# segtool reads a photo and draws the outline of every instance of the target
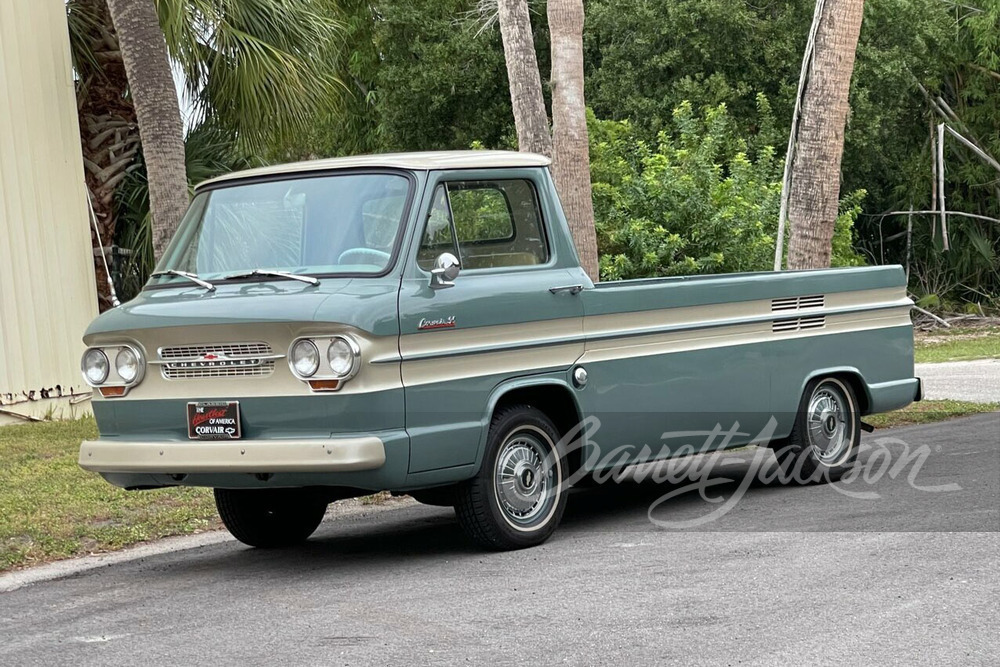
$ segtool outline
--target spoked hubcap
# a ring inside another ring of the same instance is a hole
[[[557,483],[550,454],[551,448],[542,434],[520,429],[509,436],[499,450],[495,470],[495,487],[499,507],[507,519],[516,526],[527,527],[543,519],[553,504]]]
[[[818,459],[826,465],[836,465],[850,448],[853,437],[852,410],[847,397],[839,388],[832,384],[823,384],[815,390],[810,400],[807,410],[808,437]]]

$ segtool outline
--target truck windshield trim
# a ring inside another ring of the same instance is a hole
[[[402,240],[410,220],[415,197],[416,179],[413,173],[405,170],[390,168],[367,168],[363,169],[336,169],[302,173],[283,173],[222,182],[197,189],[191,206],[153,273],[162,275],[152,277],[143,289],[160,289],[177,287],[180,283],[178,277],[164,273],[171,270],[184,270],[184,265],[176,266],[186,253],[192,252],[187,248],[192,240],[192,234],[198,234],[211,199],[216,193],[238,189],[243,187],[273,183],[304,183],[312,180],[356,176],[381,175],[406,178],[406,189],[399,207],[399,219],[390,245],[384,245],[386,251],[378,251],[379,255],[388,255],[383,268],[369,271],[349,270],[311,270],[307,267],[295,266],[267,266],[276,272],[302,268],[290,272],[313,278],[379,278],[389,274],[397,267],[401,253]],[[198,271],[199,275],[207,275],[213,284],[229,284],[246,282],[250,280],[259,281],[266,276],[247,276],[254,269],[261,269],[259,265],[224,270]],[[364,250],[360,247],[353,249]]]

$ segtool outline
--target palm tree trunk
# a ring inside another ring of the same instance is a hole
[[[72,35],[79,40],[78,46],[93,54],[93,60],[81,58],[75,65],[77,106],[86,184],[89,191],[99,234],[92,232],[92,241],[95,254],[95,276],[99,307],[102,312],[112,306],[104,264],[99,253],[114,242],[117,227],[114,206],[115,189],[126,176],[126,169],[134,163],[139,144],[139,136],[134,107],[126,96],[127,81],[117,38],[104,0],[76,0],[68,6],[69,11],[84,14],[92,20],[77,22],[74,27],[86,30]]]
[[[848,98],[857,44],[863,16],[864,0],[825,0],[821,21],[816,36],[814,55],[806,89],[802,101],[801,118],[791,176],[788,217],[791,228],[787,264],[790,269],[821,268],[830,266],[832,236],[838,212],[840,184],[840,170],[846,121],[849,108]]]
[[[520,151],[538,153],[548,156],[552,155],[552,144],[531,28],[527,0],[498,0],[498,15],[505,57],[512,106]]]
[[[553,175],[582,266],[595,282],[599,279],[598,257],[589,166],[589,140],[586,119],[582,34],[584,22],[584,10],[582,0],[548,0],[547,9],[551,43],[553,144]]]
[[[153,0],[108,0],[108,5],[118,37],[132,100],[135,108],[147,171],[153,230],[154,255],[159,259],[185,212],[188,202],[183,126],[164,35],[161,29]]]

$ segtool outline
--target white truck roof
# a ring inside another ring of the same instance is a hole
[[[495,168],[512,167],[536,167],[549,165],[551,160],[543,155],[511,151],[489,150],[458,150],[454,151],[437,151],[377,154],[315,160],[274,165],[235,172],[209,179],[199,184],[198,188],[211,184],[230,180],[282,174],[355,168],[395,168],[413,170],[426,170]]]

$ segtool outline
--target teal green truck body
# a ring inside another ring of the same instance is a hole
[[[212,290],[179,275],[156,276],[135,299],[97,317],[83,339],[112,366],[104,381],[100,355],[83,364],[94,387],[93,408],[101,436],[81,444],[80,465],[127,489],[193,485],[221,488],[331,487],[357,494],[381,490],[405,492],[461,483],[480,472],[492,417],[499,406],[525,402],[540,409],[564,432],[588,417],[600,423],[575,462],[586,470],[607,465],[601,454],[615,449],[633,463],[676,455],[692,444],[689,435],[737,425],[738,435],[705,447],[730,447],[789,436],[806,386],[814,378],[835,375],[851,385],[863,414],[893,410],[920,398],[904,274],[899,266],[678,277],[594,284],[581,268],[544,157],[496,152],[458,152],[321,161],[235,174],[203,184],[160,269],[194,269]],[[238,404],[238,431],[223,439],[200,439],[196,415],[208,404]],[[264,251],[253,245],[257,233],[274,237],[275,252],[296,261],[264,263],[312,281],[280,275],[230,275]],[[461,271],[449,281],[441,249],[457,255]],[[135,379],[120,351],[134,351],[141,369]],[[321,225],[358,225],[350,239]],[[255,219],[291,233],[252,232]],[[322,199],[343,184],[345,195]]]

